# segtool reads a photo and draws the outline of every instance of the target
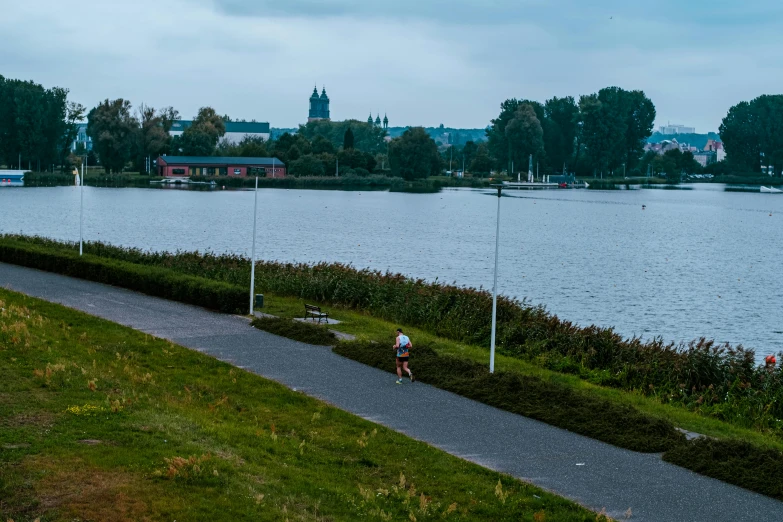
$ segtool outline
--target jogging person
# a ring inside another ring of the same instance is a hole
[[[408,367],[409,351],[412,346],[410,339],[403,333],[402,329],[398,328],[397,331],[396,343],[393,348],[396,350],[396,363],[398,379],[395,384],[402,384],[402,370],[406,371],[412,383],[415,381],[414,377],[411,371]]]

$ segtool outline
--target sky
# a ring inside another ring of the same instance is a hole
[[[589,94],[610,85],[643,90],[657,106],[656,126],[669,122],[695,126],[698,132],[716,131],[728,109],[740,101],[783,92],[783,3],[778,0],[702,0],[641,2],[624,0],[383,0],[81,0],[77,3],[50,0],[0,1],[0,75],[70,89],[70,99],[91,108],[105,98],[121,98],[155,107],[173,106],[185,118],[194,117],[199,107],[209,106],[236,119],[267,121],[274,127],[294,127],[306,121],[312,86],[325,87],[331,100],[331,119],[366,119],[369,113],[388,114],[391,126],[416,125],[482,129],[498,114],[501,101],[513,97],[544,101],[548,98]]]

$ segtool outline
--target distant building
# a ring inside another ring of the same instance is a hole
[[[246,157],[203,157],[181,156],[162,156],[157,159],[157,172],[159,176],[170,177],[211,176],[219,176],[238,177],[252,176],[282,178],[286,177],[286,165],[279,160],[272,158]]]
[[[694,159],[703,167],[707,166],[718,161],[717,156],[717,151],[698,151],[693,153]]]
[[[76,138],[73,142],[71,146],[71,152],[75,152],[80,144],[81,145],[84,146],[85,150],[88,151],[92,150],[93,146],[92,138],[87,135],[87,123],[78,123],[77,126],[77,133]]]
[[[668,125],[659,127],[659,132],[665,135],[688,134],[695,134],[696,131],[695,127],[687,127],[683,125],[677,124],[666,124]]]
[[[265,141],[269,140],[270,134],[270,124],[267,122],[225,122],[226,132],[223,138],[232,144],[237,144],[242,141],[245,137],[255,137],[263,139]],[[183,120],[178,120],[173,122],[172,127],[168,133],[172,136],[181,136],[187,128],[193,124],[193,121]]]
[[[325,87],[324,87],[320,96],[318,95],[317,88],[315,86],[309,101],[309,110],[308,121],[330,120],[330,101],[325,91]]]
[[[658,143],[649,143],[645,145],[645,151],[652,151],[658,154],[663,154],[670,150],[675,150],[679,149],[682,150],[680,143],[675,139],[670,140],[664,140]]]

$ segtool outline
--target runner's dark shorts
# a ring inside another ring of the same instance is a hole
[[[409,356],[404,356],[406,357],[397,357],[397,361],[401,363],[406,362],[408,362],[409,358]]]

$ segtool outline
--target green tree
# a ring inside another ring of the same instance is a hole
[[[526,103],[519,106],[513,118],[507,124],[505,130],[507,143],[509,148],[508,157],[518,168],[528,164],[529,155],[539,158],[543,156],[544,148],[543,129],[540,121],[536,114],[534,107]]]
[[[344,145],[345,132],[350,128],[354,137],[354,148],[364,152],[375,154],[385,152],[386,148],[385,138],[387,134],[385,130],[372,124],[355,120],[336,121],[316,120],[300,126],[298,133],[312,143],[318,135],[322,136],[330,141],[336,149]]]
[[[483,177],[489,175],[492,169],[492,158],[490,157],[488,145],[484,143],[480,143],[477,147],[469,166],[469,170],[474,176],[478,175]]]
[[[407,130],[398,138],[392,140],[389,146],[389,156],[393,175],[402,177],[407,180],[424,179],[430,176],[439,174],[441,166],[437,145],[422,127],[415,127]]]
[[[562,98],[554,97],[546,101],[544,108],[545,118],[542,124],[544,128],[544,146],[551,169],[558,171],[564,165],[572,165],[575,149],[579,120],[579,108],[573,97],[568,96]]]
[[[67,102],[67,90],[56,87],[48,89],[31,81],[9,80],[0,75],[0,161],[9,164],[17,164],[21,153],[23,163],[33,170],[64,164],[76,129],[73,118],[82,118],[84,109],[79,105]]]
[[[474,158],[476,154],[478,147],[474,141],[470,140],[465,143],[462,149],[460,159],[463,160],[466,167],[470,165]]]
[[[121,98],[114,100],[107,99],[91,110],[88,116],[87,134],[93,139],[93,148],[97,153],[101,163],[108,173],[120,173],[131,158],[137,135],[139,125],[137,120],[132,116],[130,102]]]
[[[622,172],[623,167],[631,169],[636,167],[642,154],[645,141],[651,134],[655,116],[655,107],[642,91],[626,91],[618,87],[609,87],[600,90],[597,94],[581,96],[579,104],[581,129],[578,138],[579,146],[584,148],[588,164],[595,174],[600,173]]]
[[[335,146],[328,139],[321,135],[317,135],[312,141],[311,145],[313,154],[334,154],[336,150]]]
[[[225,122],[223,118],[215,112],[214,108],[208,107],[204,107],[199,110],[198,114],[191,125],[183,133],[178,145],[184,155],[189,156],[210,156],[214,154],[217,145],[220,139],[225,133]]]
[[[150,157],[150,162],[160,155],[168,152],[171,141],[170,130],[173,124],[179,117],[178,112],[171,107],[158,111],[152,107],[141,104],[138,111],[139,131],[137,135],[136,154],[136,168],[141,173],[146,173],[146,158]]]
[[[290,175],[297,177],[301,177],[324,176],[325,172],[323,162],[316,155],[309,154],[300,157],[300,158],[288,164],[288,171]]]
[[[488,148],[490,155],[495,159],[497,167],[511,169],[511,158],[509,154],[512,149],[509,145],[506,129],[507,125],[515,118],[517,111],[521,105],[528,105],[533,108],[539,123],[544,119],[544,108],[540,103],[528,100],[519,100],[512,98],[501,103],[501,111],[498,117],[492,120],[486,132],[488,143]]]
[[[344,132],[343,149],[345,150],[354,149],[354,136],[352,131],[350,127]]]
[[[727,160],[739,170],[759,173],[763,164],[769,172],[776,175],[783,173],[783,95],[763,95],[749,102],[742,102],[730,108],[720,127],[720,133],[727,155]]]
[[[620,92],[622,108],[626,115],[625,138],[625,155],[624,162],[628,169],[635,168],[642,155],[647,138],[651,136],[656,114],[656,110],[652,101],[647,97],[643,91],[627,91],[617,88]]]

